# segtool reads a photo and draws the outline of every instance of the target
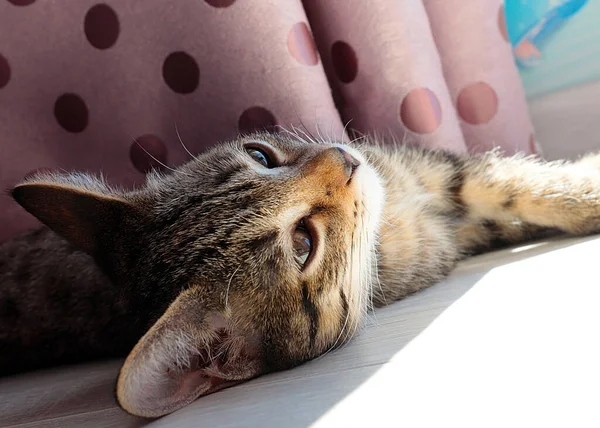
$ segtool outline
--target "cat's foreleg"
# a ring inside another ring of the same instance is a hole
[[[600,155],[589,156],[577,162],[544,162],[522,157],[503,158],[494,154],[464,158],[461,168],[462,182],[456,199],[464,208],[466,217],[474,222],[486,220],[500,224],[513,225],[518,229],[519,222],[529,227],[548,227],[579,235],[600,232]]]

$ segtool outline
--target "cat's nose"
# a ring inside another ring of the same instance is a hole
[[[344,171],[348,182],[352,178],[353,174],[360,164],[361,163],[348,152],[348,151],[341,147],[335,147],[339,151],[343,158],[344,164]]]
[[[333,184],[341,186],[347,185],[352,178],[360,162],[356,159],[346,150],[342,147],[330,147],[320,151],[304,165],[303,171],[305,174],[315,178],[319,183],[326,184]]]

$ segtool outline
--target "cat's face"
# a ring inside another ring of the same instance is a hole
[[[376,235],[384,196],[379,178],[359,151],[340,144],[313,144],[296,137],[258,133],[211,149],[166,176],[150,175],[145,188],[133,193],[117,194],[88,182],[86,192],[101,193],[114,205],[124,204],[125,209],[111,208],[108,215],[117,210],[120,238],[111,240],[109,255],[106,248],[84,248],[105,263],[115,281],[136,282],[147,305],[159,309],[160,317],[131,352],[120,373],[117,389],[118,400],[127,411],[144,416],[158,416],[171,412],[205,394],[270,371],[289,368],[316,357],[346,342],[360,325],[370,300],[370,288],[374,273]],[[55,186],[78,185],[73,179],[55,179]],[[43,178],[39,178],[21,186],[36,186]],[[136,240],[138,245],[126,242],[122,236]]]

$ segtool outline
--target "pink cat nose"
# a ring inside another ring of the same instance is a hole
[[[353,174],[360,164],[360,162],[355,158],[347,151],[341,147],[336,147],[342,155],[344,160],[344,169],[348,182],[352,178]]]

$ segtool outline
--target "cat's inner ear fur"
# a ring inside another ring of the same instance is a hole
[[[121,369],[117,382],[117,399],[122,408],[134,415],[145,417],[159,417],[179,409],[200,397],[260,375],[265,371],[261,351],[260,338],[257,334],[245,331],[231,320],[226,310],[212,309],[203,300],[203,294],[197,286],[182,292],[161,317],[140,340],[130,353]]]
[[[112,250],[111,245],[113,238],[118,235],[125,220],[140,212],[133,202],[125,198],[124,194],[110,188],[100,179],[81,173],[64,174],[42,173],[32,177],[14,187],[11,192],[12,196],[22,207],[55,232],[78,248],[94,256],[98,256],[103,252]]]

